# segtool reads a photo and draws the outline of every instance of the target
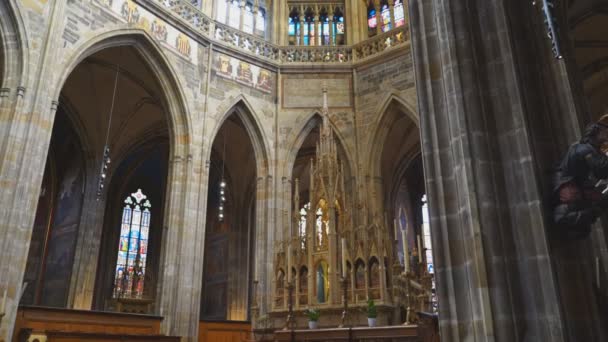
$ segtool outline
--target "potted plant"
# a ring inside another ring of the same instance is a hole
[[[369,299],[367,305],[367,311],[368,323],[369,327],[374,327],[376,326],[377,312],[377,308],[373,300]]]
[[[309,325],[309,329],[318,329],[318,322],[320,315],[320,311],[317,309],[307,309],[304,313],[307,317],[309,321],[308,323]]]

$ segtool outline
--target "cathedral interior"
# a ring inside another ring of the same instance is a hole
[[[608,113],[608,2],[602,0],[67,0],[1,0],[0,13],[0,341],[388,341],[608,341],[608,212],[600,212],[583,237],[565,238],[551,217],[554,189],[550,176],[570,145],[580,140],[587,126]]]

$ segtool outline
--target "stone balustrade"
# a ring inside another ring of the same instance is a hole
[[[359,62],[383,53],[409,41],[409,28],[405,25],[381,34],[352,46],[278,46],[263,39],[215,21],[207,16],[189,2],[185,0],[153,0],[176,16],[189,24],[194,30],[215,43],[227,46],[265,60],[279,64],[338,64]],[[146,6],[146,1],[139,1],[141,5]]]
[[[366,59],[373,56],[380,54],[387,50],[390,50],[409,41],[409,30],[408,26],[404,25],[366,40],[353,46],[354,56],[357,61]]]

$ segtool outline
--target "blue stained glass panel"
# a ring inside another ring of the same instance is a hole
[[[129,252],[132,253],[137,253],[137,247],[138,243],[137,239],[131,239],[129,247]]]
[[[369,11],[368,20],[368,24],[369,28],[376,28],[377,24],[376,11],[373,9]]]
[[[147,227],[141,227],[141,238],[142,240],[145,239],[147,240],[148,238],[149,228]]]

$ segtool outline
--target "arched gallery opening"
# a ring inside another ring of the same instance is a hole
[[[205,239],[205,260],[202,283],[201,320],[214,321],[246,321],[250,318],[252,273],[254,258],[254,241],[256,214],[258,162],[252,139],[258,139],[249,123],[251,115],[242,102],[231,109],[227,117],[221,125],[213,141],[209,166],[209,174]]]
[[[385,204],[384,210],[389,220],[389,226],[393,227],[391,235],[395,248],[395,267],[386,267],[391,270],[387,275],[399,276],[406,268],[415,273],[418,279],[430,281],[431,297],[431,305],[427,310],[437,310],[434,274],[434,268],[427,197],[426,198],[424,171],[421,152],[419,123],[410,110],[403,105],[401,101],[392,98],[388,103],[378,122],[370,155],[370,169],[373,173],[372,182],[380,202]]]
[[[103,49],[84,58],[71,72],[62,87],[50,142],[43,181],[40,192],[24,280],[27,284],[21,304],[69,308],[91,308],[97,310],[153,314],[157,311],[157,283],[159,278],[165,208],[170,142],[167,106],[159,80],[136,47],[119,46]]]

